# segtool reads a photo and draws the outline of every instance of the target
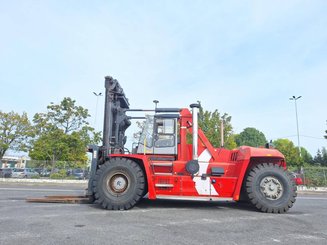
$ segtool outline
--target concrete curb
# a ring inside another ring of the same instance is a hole
[[[84,184],[88,183],[88,180],[74,180],[56,179],[22,179],[4,178],[0,178],[0,184],[1,182],[12,183],[59,183],[57,184],[64,183],[80,184]]]
[[[308,192],[327,192],[327,187],[313,187],[301,186],[297,186],[297,190],[299,191]]]

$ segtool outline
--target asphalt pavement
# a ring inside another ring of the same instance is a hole
[[[123,211],[112,211],[104,210],[93,204],[73,204],[31,203],[25,202],[25,197],[41,197],[47,195],[82,195],[87,184],[34,184],[12,183],[0,183],[0,245],[29,244],[327,244],[327,193],[313,193],[300,194],[293,208],[287,214],[268,214],[258,212],[250,206],[233,202],[197,202],[158,200],[152,201],[144,198],[134,209]]]

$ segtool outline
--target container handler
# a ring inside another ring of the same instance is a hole
[[[88,146],[92,156],[91,174],[88,185],[87,195],[94,201],[106,209],[119,210],[126,210],[132,208],[147,194],[149,199],[199,200],[210,201],[242,201],[249,202],[260,211],[270,213],[284,213],[292,207],[296,199],[296,186],[291,175],[287,170],[286,162],[282,153],[275,149],[242,146],[233,150],[226,149],[222,146],[218,148],[214,148],[198,125],[198,118],[199,104],[190,104],[190,110],[186,108],[156,108],[152,110],[130,109],[129,102],[119,82],[108,75],[105,79],[105,102],[103,136],[103,146]],[[131,120],[141,118],[128,116],[128,112],[136,112],[153,113],[145,117],[145,125],[138,142],[130,152],[124,148],[126,141],[125,131],[131,124]]]

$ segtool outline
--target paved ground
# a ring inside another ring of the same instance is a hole
[[[24,197],[35,197],[47,195],[82,194],[86,185],[34,185],[0,183],[0,244],[120,244],[327,244],[327,194],[321,193],[313,194],[300,194],[294,207],[286,214],[266,214],[258,212],[247,206],[229,202],[218,203],[196,202],[157,201],[143,200],[137,207],[128,211],[109,211],[100,209],[96,205],[80,204],[52,204],[26,203]]]

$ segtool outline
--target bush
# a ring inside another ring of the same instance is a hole
[[[323,187],[327,186],[327,167],[316,166],[308,165],[310,166],[307,165],[303,167],[303,173],[301,173],[299,169],[296,167],[289,167],[288,170],[294,172],[299,173],[302,178],[304,185],[311,187]]]
[[[305,185],[310,186],[318,187],[327,186],[327,168],[325,167],[309,167],[304,169]]]
[[[67,173],[65,169],[62,169],[60,170],[56,173],[54,173],[50,174],[50,179],[65,179],[67,177]]]

